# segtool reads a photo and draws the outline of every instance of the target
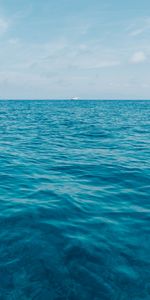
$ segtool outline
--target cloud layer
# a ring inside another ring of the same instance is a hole
[[[76,95],[82,98],[149,98],[150,93],[149,82],[149,60],[150,44],[148,36],[150,28],[150,19],[144,16],[138,15],[137,11],[133,10],[130,17],[125,18],[125,10],[129,11],[129,7],[126,3],[125,7],[121,6],[117,0],[116,7],[111,0],[109,6],[94,0],[93,5],[89,0],[81,2],[78,0],[66,7],[66,0],[62,0],[61,4],[52,1],[42,5],[41,1],[31,1],[27,0],[24,4],[20,3],[18,8],[18,1],[14,0],[14,3],[12,7],[6,5],[7,2],[2,1],[1,8],[2,14],[0,20],[0,84],[1,98],[69,98]]]

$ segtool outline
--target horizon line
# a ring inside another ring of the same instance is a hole
[[[77,101],[150,101],[150,99],[138,98],[115,98],[111,99],[107,98],[108,99],[104,98],[105,99],[97,98],[86,98],[88,99],[84,98],[75,99],[63,98],[41,98],[43,99],[37,98],[0,98],[0,101],[74,101],[72,102]]]

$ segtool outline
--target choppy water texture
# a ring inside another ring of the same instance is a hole
[[[150,209],[148,195],[149,191],[150,101],[10,101],[0,101],[0,300],[25,300],[29,299],[50,300],[150,300]]]

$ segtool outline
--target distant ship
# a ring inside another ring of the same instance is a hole
[[[79,100],[79,97],[72,97],[71,100]]]

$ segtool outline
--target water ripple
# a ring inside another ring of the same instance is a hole
[[[149,187],[150,163],[149,158],[150,150],[150,101],[94,101],[0,101],[0,230],[0,299],[9,300],[36,300],[101,300],[150,300],[150,258],[149,254],[150,240],[149,224],[150,220]]]

